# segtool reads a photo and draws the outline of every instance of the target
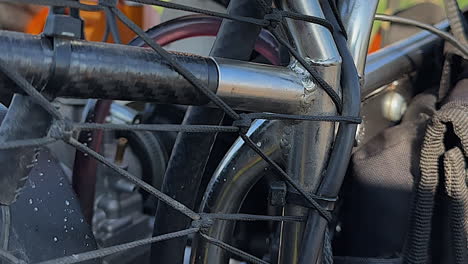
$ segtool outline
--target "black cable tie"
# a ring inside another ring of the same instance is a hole
[[[287,204],[292,204],[314,209],[314,207],[300,194],[292,190],[288,190],[286,195],[286,199],[285,200]],[[328,211],[333,211],[335,208],[336,201],[338,200],[338,197],[334,197],[332,198],[313,195],[312,196],[322,208]]]
[[[64,39],[59,35],[55,35],[52,40],[53,42],[53,60],[51,72],[47,85],[43,88],[42,92],[51,98],[54,98],[63,85],[68,79],[68,72],[70,67],[72,52],[70,41]],[[77,19],[68,16],[66,18],[71,20],[75,20]]]

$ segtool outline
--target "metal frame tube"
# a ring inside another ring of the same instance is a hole
[[[334,145],[326,171],[318,189],[317,194],[324,197],[336,197],[344,180],[354,142],[357,125],[353,124],[340,124]],[[301,251],[301,264],[308,263],[319,263],[333,257],[330,240],[327,247],[324,241],[328,225],[327,221],[315,210],[309,210],[308,218],[305,229]],[[342,80],[343,94],[343,114],[354,116],[359,115],[360,109],[360,83],[356,69],[353,60],[359,64],[359,60],[354,60],[347,46],[348,44],[344,36],[336,30],[333,34],[334,39],[343,58]],[[322,0],[322,5],[328,21],[338,28],[338,22],[328,0]],[[363,42],[367,38],[362,38]]]
[[[334,138],[335,123],[313,122],[283,122],[283,141],[289,141],[289,148],[287,169],[291,177],[307,191],[311,193],[315,193],[325,169]],[[287,20],[288,29],[300,55],[305,58],[336,91],[340,93],[339,85],[341,66],[341,59],[330,31],[322,26],[302,21]],[[301,243],[305,225],[301,223],[282,223],[281,231],[279,263],[295,264],[299,262]],[[305,86],[309,100],[304,101],[303,114],[324,113],[336,114],[336,108],[329,96],[316,84],[312,83],[312,87]],[[282,9],[317,17],[325,18],[318,0],[281,0],[280,4]],[[309,209],[301,206],[289,204],[283,208],[283,215],[306,215]],[[298,63],[292,65],[293,70],[304,71]]]
[[[263,176],[262,172],[264,167],[260,165],[248,166],[255,160],[260,159],[259,155],[251,155],[251,149],[247,147],[239,139],[227,153],[214,174],[205,194],[200,210],[206,212],[237,213],[243,202],[242,198],[246,196],[251,187]],[[426,32],[422,32],[404,41],[390,46],[370,55],[367,61],[366,71],[367,81],[363,89],[364,93],[372,91],[378,88],[383,84],[388,84],[402,76],[419,70],[423,66],[421,58],[414,60],[415,63],[410,65],[410,58],[435,57],[436,51],[441,51],[438,38]],[[280,145],[281,138],[279,121],[259,121],[253,124],[248,135],[255,141],[266,139],[262,144],[262,148],[276,150],[269,153],[271,158],[278,162],[282,160],[285,148]],[[235,221],[220,221],[207,231],[212,236],[218,234],[229,234],[235,228]],[[205,254],[211,256],[214,263],[218,263],[220,252],[214,253],[209,249],[198,254]],[[321,220],[316,222],[322,231],[326,223]],[[387,67],[387,63],[391,65],[407,65],[402,68],[396,67]],[[442,28],[447,29],[448,24],[444,21]],[[242,176],[235,177],[240,171],[242,171]],[[327,194],[336,190],[327,189]],[[239,157],[250,157],[247,161]],[[333,176],[333,171],[328,173]],[[343,166],[335,166],[336,169]],[[336,178],[330,178],[330,182]]]
[[[81,41],[70,41],[72,49],[69,76],[69,80],[59,91],[55,91],[57,96],[85,98],[95,97],[122,100],[136,100],[183,104],[202,105],[209,101],[176,73],[172,71],[168,65],[160,61],[159,57],[149,50],[112,44],[92,43]],[[303,104],[306,93],[303,87],[303,75],[291,72],[283,67],[269,66],[233,61],[196,57],[177,54],[184,66],[189,66],[192,71],[215,91],[219,90],[227,101],[239,109],[255,111],[286,112],[294,112]],[[422,65],[426,60],[436,58],[431,55],[436,43],[441,43],[440,38],[423,31],[405,40],[401,41],[370,55],[365,70],[366,80],[362,88],[362,94],[365,96],[380,86],[390,83],[395,77],[413,71]],[[36,88],[48,90],[47,84],[55,79],[51,74],[55,59],[52,45],[48,40],[37,36],[5,31],[0,31],[0,47],[2,51],[0,59],[16,67]],[[261,96],[251,99],[235,93],[226,93],[240,75],[249,86],[243,86],[251,96],[257,87]],[[15,86],[4,78],[0,78],[0,89],[9,90]],[[284,84],[284,87],[274,85],[271,92],[265,93],[266,87],[278,83]],[[441,29],[447,29],[449,23],[445,21],[435,26]],[[254,102],[247,106],[238,106],[239,98],[243,98],[243,102]],[[127,59],[132,63],[128,67],[119,63]],[[218,77],[218,68],[222,76]]]
[[[440,53],[443,41],[438,37],[427,31],[422,31],[406,39],[393,44],[369,55],[367,61],[365,69],[365,82],[362,88],[362,94],[363,98],[368,95],[376,89],[382,86],[390,83],[396,79],[396,76],[401,76],[412,72],[425,66],[430,68],[437,64],[436,62],[441,59]],[[434,26],[442,30],[448,30],[450,23],[446,20]]]
[[[353,58],[359,75],[363,79],[364,74],[368,49],[373,24],[374,16],[379,1],[377,0],[358,1],[354,0],[339,0],[338,5],[342,20],[345,25],[348,38],[348,47]]]
[[[214,43],[210,55],[225,58],[245,61],[249,61],[262,28],[258,26],[254,26],[225,19],[223,19],[221,26]],[[219,251],[219,248],[207,242],[196,235],[193,243],[200,245],[197,247],[193,247],[193,253],[196,253],[197,258],[193,259],[192,263],[213,263],[212,257],[218,257],[222,260],[227,258],[226,252]],[[264,14],[258,3],[247,0],[231,0],[228,6],[228,13],[232,15],[245,16],[260,18],[264,16]],[[209,161],[215,163],[221,162],[222,157],[219,157],[219,146],[209,153],[213,156],[206,155],[206,163]],[[215,256],[211,256],[203,253],[211,250],[219,252]],[[225,75],[221,70],[222,68],[218,66],[218,72],[220,81]],[[219,86],[217,93],[220,97],[220,91],[223,91],[222,86]],[[206,139],[206,135],[201,135],[201,139]],[[202,148],[209,148],[206,144]],[[223,239],[230,244],[231,241]],[[196,143],[191,141],[191,144]],[[226,233],[231,235],[231,232]],[[240,80],[243,78],[237,78]],[[227,91],[229,94],[231,91]]]
[[[290,69],[285,67],[276,67],[264,64],[250,63],[246,63],[241,61],[215,58],[216,65],[217,65],[220,83],[217,90],[217,95],[226,99],[227,103],[242,109],[256,109],[256,111],[297,113],[304,107],[305,97],[302,79]],[[274,74],[274,80],[270,77]]]
[[[246,196],[254,185],[266,174],[271,173],[268,169],[269,165],[248,146],[243,140],[239,138],[235,142],[225,156],[214,173],[208,185],[200,206],[200,211],[207,213],[239,213]],[[269,157],[277,162],[281,160],[282,153],[279,140],[281,136],[280,122],[257,120],[252,125],[247,134]],[[192,249],[191,263],[227,263],[228,259],[228,254],[221,248],[211,245],[203,239],[195,239]],[[235,221],[217,221],[205,232],[211,236],[227,242],[232,241],[232,237],[235,227]]]
[[[61,45],[68,46],[69,53],[57,52],[49,39],[26,34],[0,31],[0,59],[17,68],[28,80],[32,80],[34,86],[46,93],[61,97],[88,98],[100,98],[117,100],[150,101],[165,103],[195,105],[206,105],[210,100],[175,71],[153,51],[142,48],[112,44],[89,42],[78,40],[62,40]],[[236,109],[251,111],[261,111],[287,113],[296,113],[302,105],[305,92],[300,75],[286,68],[224,59],[207,58],[185,54],[173,53],[178,61],[189,70],[214,92],[218,91],[221,98]],[[15,86],[0,76],[0,89],[6,89]],[[238,79],[242,75],[242,85],[233,90],[233,85]],[[68,64],[56,62],[63,61],[63,56],[67,57]],[[50,85],[54,83],[60,83],[63,85]]]

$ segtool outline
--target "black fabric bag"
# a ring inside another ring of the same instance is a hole
[[[337,233],[337,248],[335,253],[344,256],[350,256],[366,258],[391,258],[400,256],[403,248],[410,214],[413,195],[414,182],[419,179],[419,155],[427,121],[435,110],[436,96],[431,94],[420,94],[413,99],[401,124],[387,129],[372,139],[353,154],[350,170],[342,197],[344,203],[341,210],[341,232]]]
[[[468,155],[461,146],[464,140],[458,141],[457,137],[468,138],[468,111],[463,110],[457,114],[450,116],[453,111],[468,104],[468,79],[462,79],[445,100],[439,100],[435,94],[420,94],[413,99],[401,124],[387,129],[372,139],[353,154],[349,175],[342,194],[343,202],[339,219],[340,232],[335,233],[335,255],[352,257],[335,257],[335,263],[351,264],[358,263],[368,264],[379,263],[402,263],[404,258],[409,263],[464,263],[468,248],[466,241],[468,226],[468,214],[464,194],[457,200],[452,193],[453,189],[462,189],[459,193],[466,192],[466,177],[464,184],[453,185],[450,166],[446,164],[451,156],[457,152],[458,156],[455,166],[464,177],[460,168],[466,167],[464,160]],[[427,155],[435,155],[431,149],[433,145],[435,126],[444,137],[443,145],[446,149],[438,150],[439,162],[431,163],[440,169],[432,170],[430,184],[437,185],[433,192],[433,203],[428,203],[426,198],[421,199],[421,191],[426,189],[427,177],[421,181],[421,169],[427,169]],[[467,131],[458,134],[451,130],[451,124],[440,123],[455,117],[454,125],[459,126],[458,130]],[[430,212],[430,221],[422,221],[418,212]],[[437,101],[444,101],[440,110],[435,112]],[[425,147],[422,158],[423,142]],[[460,224],[454,228],[454,222]],[[421,237],[428,237],[421,242]],[[434,122],[439,122],[438,128]],[[420,228],[414,228],[416,223]],[[415,235],[415,230],[420,233]]]

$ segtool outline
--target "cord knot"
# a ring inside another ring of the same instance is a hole
[[[275,28],[283,21],[283,12],[280,10],[273,8],[272,8],[270,12],[264,15],[264,19],[268,21],[269,23],[268,27]]]
[[[246,114],[240,114],[240,119],[234,121],[232,125],[239,128],[240,132],[243,133],[247,133],[248,130],[251,126],[252,122],[252,118],[251,118]]]
[[[52,125],[50,128],[49,133],[49,137],[61,140],[67,142],[71,139],[73,132],[73,127],[71,122],[64,120],[56,120]]]
[[[198,228],[203,231],[209,229],[214,223],[213,219],[207,215],[204,215],[202,214],[200,219],[198,220],[193,220],[191,224],[192,227],[194,228]]]
[[[99,5],[109,7],[116,7],[117,5],[118,0],[99,0]]]

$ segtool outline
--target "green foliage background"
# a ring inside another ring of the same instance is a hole
[[[380,0],[379,5],[377,11],[379,13],[393,14],[396,10],[397,11],[410,7],[419,3],[428,2],[430,2],[438,4],[442,6],[443,6],[443,1],[445,0],[399,0],[399,2],[396,6],[398,7],[393,9],[395,10],[390,10],[389,7],[389,2],[394,2],[392,3],[398,2],[398,0]],[[461,8],[467,8],[468,6],[468,0],[458,0],[458,4],[459,3]],[[381,24],[381,22],[376,21],[374,24],[373,30],[373,34],[378,30]]]

